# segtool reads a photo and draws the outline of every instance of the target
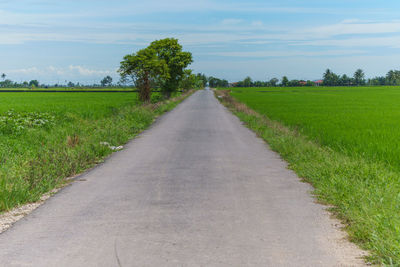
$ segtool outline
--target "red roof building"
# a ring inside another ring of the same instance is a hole
[[[323,80],[317,80],[313,82],[315,83],[314,84],[318,86],[319,86],[323,84]]]

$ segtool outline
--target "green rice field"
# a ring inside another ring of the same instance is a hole
[[[94,91],[108,91],[127,92],[131,92],[136,90],[135,88],[129,87],[50,87],[46,88],[42,87],[34,88],[6,88],[0,87],[0,92],[5,91],[25,91],[29,92],[34,91],[44,91],[42,92],[51,91],[66,91],[70,92],[77,91],[85,91],[89,92]]]
[[[400,87],[303,87],[301,88],[229,88],[233,97],[265,117],[265,120],[240,108],[228,101],[225,102],[246,124],[268,142],[271,148],[279,153],[299,176],[314,186],[315,194],[320,201],[330,205],[332,210],[345,224],[351,240],[370,252],[368,260],[379,265],[392,266],[400,266]]]
[[[97,163],[115,150],[111,148],[123,145],[131,138],[150,125],[159,114],[174,107],[178,101],[169,101],[153,106],[149,105],[145,106],[139,104],[137,93],[6,93],[2,92],[0,98],[0,212],[24,203],[38,200],[43,194],[64,183],[66,177],[74,176]],[[158,94],[152,94],[152,102],[159,102],[162,97]]]
[[[400,170],[400,87],[372,87],[326,88],[322,87],[304,88],[238,88],[233,90],[232,95],[258,112],[267,115],[270,119],[278,121],[297,130],[322,145],[355,157],[360,157],[373,161],[379,161],[392,168]]]

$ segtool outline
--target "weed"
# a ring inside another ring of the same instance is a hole
[[[68,146],[73,148],[74,147],[77,145],[78,145],[79,141],[79,136],[75,134],[71,136],[67,136],[67,144]]]

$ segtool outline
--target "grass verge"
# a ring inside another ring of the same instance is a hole
[[[393,266],[400,266],[400,195],[397,190],[400,174],[388,168],[380,162],[372,163],[359,157],[351,157],[320,145],[295,131],[254,111],[244,104],[233,98],[228,91],[219,90],[214,92],[220,101],[236,115],[251,129],[267,142],[272,149],[280,154],[282,158],[288,162],[289,168],[295,171],[299,177],[312,184],[315,189],[314,194],[321,203],[332,205],[331,211],[344,222],[350,239],[364,249],[370,251],[369,261],[378,264]]]
[[[1,118],[3,127],[0,131],[0,211],[6,211],[22,204],[39,200],[42,195],[65,183],[67,178],[78,174],[100,162],[114,151],[112,148],[122,145],[152,124],[158,116],[172,109],[194,91],[190,91],[170,99],[152,104],[142,105],[134,102],[111,108],[107,114],[88,116],[86,112],[82,114],[70,112],[57,114],[57,118],[47,127],[31,127],[39,123],[45,123],[53,118],[45,113],[19,113],[9,112]],[[94,107],[89,105],[88,110]],[[102,111],[104,106],[100,105]]]

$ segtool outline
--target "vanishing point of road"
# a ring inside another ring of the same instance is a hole
[[[218,102],[210,90],[203,90],[195,93],[176,108],[162,117],[149,129],[128,144],[123,151],[117,152],[104,163],[81,176],[7,231],[0,235],[0,266],[355,266],[361,264],[358,250],[348,242],[323,207],[315,202],[310,193],[311,187],[301,181],[268,146]]]

